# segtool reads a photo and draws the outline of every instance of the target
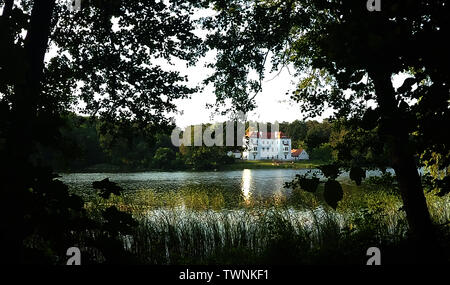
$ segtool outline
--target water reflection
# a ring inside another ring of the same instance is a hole
[[[272,196],[274,199],[276,203],[281,203],[288,193],[284,187],[285,183],[292,180],[293,179],[285,179],[287,178],[282,175],[282,170],[278,170],[277,174],[273,179],[273,183],[274,187]]]
[[[243,170],[212,172],[152,172],[130,173],[78,173],[62,174],[60,180],[68,184],[71,190],[82,196],[83,198],[94,197],[96,192],[92,189],[92,182],[101,180],[108,178],[124,188],[127,193],[131,194],[134,192],[152,192],[160,194],[171,192],[176,192],[188,189],[194,190],[198,192],[212,193],[212,190],[221,192],[228,203],[234,203],[232,198],[244,199],[244,203],[248,204],[254,201],[262,201],[268,198],[270,199],[281,200],[289,196],[291,191],[283,187],[285,182],[292,181],[296,174],[304,174],[310,170],[302,169],[298,170],[294,169],[245,169]],[[366,176],[376,176],[382,173],[378,171],[368,171]],[[348,179],[348,171],[341,174],[339,179]]]
[[[241,189],[244,200],[245,203],[248,204],[250,203],[251,193],[252,177],[252,173],[250,169],[244,169],[242,175],[241,185]]]
[[[288,174],[283,170],[258,170],[244,169],[241,173],[241,181],[240,185],[241,195],[245,204],[251,204],[252,202],[263,201],[270,199],[276,202],[276,203],[281,202],[290,194],[290,190],[283,187],[285,182],[291,181],[294,176],[294,172]]]

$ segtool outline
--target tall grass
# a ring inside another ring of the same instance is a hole
[[[101,209],[115,204],[119,209],[132,213],[139,223],[132,233],[122,237],[125,249],[141,263],[148,264],[265,264],[365,264],[367,248],[374,246],[394,252],[401,252],[391,262],[400,261],[408,236],[408,228],[404,212],[400,208],[402,204],[398,194],[392,191],[367,187],[363,190],[347,185],[344,197],[336,211],[321,203],[320,194],[316,195],[302,191],[294,191],[290,197],[276,197],[262,201],[246,201],[241,197],[234,200],[222,192],[207,188],[201,189],[187,187],[176,192],[156,193],[152,191],[141,191],[122,197],[113,197],[108,200],[93,200],[86,204],[86,208],[94,215]],[[450,200],[448,195],[441,198],[427,192],[427,197],[431,214],[437,225],[450,221]]]

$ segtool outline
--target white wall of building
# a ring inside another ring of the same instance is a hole
[[[278,138],[272,139],[264,138],[248,137],[248,143],[246,151],[244,151],[243,156],[244,159],[253,160],[263,160],[267,159],[282,160],[292,160],[291,153],[291,138]],[[245,137],[244,139],[244,145],[245,143]]]

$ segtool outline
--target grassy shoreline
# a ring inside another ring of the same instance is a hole
[[[167,265],[216,265],[259,264],[278,265],[282,264],[297,265],[346,264],[364,265],[367,259],[366,252],[369,247],[376,246],[383,249],[383,264],[421,263],[420,257],[415,257],[416,245],[410,238],[405,213],[398,210],[402,203],[399,194],[381,185],[365,185],[365,190],[347,187],[344,198],[335,211],[322,202],[319,196],[299,190],[291,196],[284,199],[273,199],[263,202],[248,203],[244,200],[236,207],[230,207],[225,204],[226,197],[208,188],[199,189],[188,189],[175,193],[166,193],[161,196],[145,191],[134,197],[112,197],[107,201],[99,199],[86,204],[87,212],[100,217],[102,209],[112,206],[133,215],[138,223],[127,236],[122,236],[125,251],[136,259],[132,262],[140,264]],[[432,218],[437,230],[439,245],[445,262],[449,262],[450,250],[446,241],[450,230],[439,225],[447,223],[450,217],[449,197],[437,197],[430,192],[427,197]],[[89,257],[92,263],[96,263],[103,258],[94,255]],[[431,245],[423,244],[423,248],[427,249]]]
[[[228,171],[248,169],[309,169],[318,168],[319,166],[328,163],[320,160],[292,161],[281,161],[263,160],[257,161],[237,160],[232,164],[226,165],[216,168],[205,170],[196,170],[187,168],[185,169],[163,169],[141,168],[126,168],[114,165],[104,164],[94,165],[86,168],[78,169],[59,169],[55,172],[62,173],[114,173],[121,172],[125,173],[142,172],[172,172],[181,171],[194,172],[217,171]]]
[[[253,169],[307,169],[316,168],[322,165],[327,163],[327,162],[316,160],[294,161],[281,161],[263,160],[255,161],[243,160],[239,160],[234,163],[229,165],[225,165],[221,170],[230,170]]]

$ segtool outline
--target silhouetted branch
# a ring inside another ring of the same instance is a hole
[[[3,14],[2,12],[2,17],[7,18],[11,15],[12,10],[14,2],[13,0],[4,0],[5,4],[4,5]]]

